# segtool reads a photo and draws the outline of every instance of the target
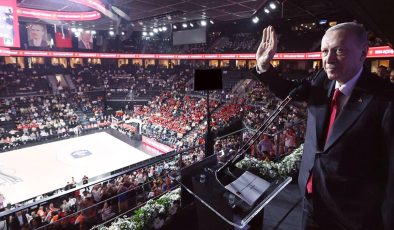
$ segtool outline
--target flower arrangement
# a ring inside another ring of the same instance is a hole
[[[180,197],[180,188],[174,190],[163,195],[157,199],[153,200],[154,199],[149,200],[145,205],[135,211],[133,216],[129,217],[122,217],[115,220],[109,227],[101,226],[97,229],[102,230],[131,230],[156,229],[160,229],[164,224],[164,223],[170,219],[172,215],[176,214],[179,205]]]
[[[236,168],[237,167],[241,169],[248,170],[252,171],[260,175],[261,177],[271,179],[278,179],[282,178],[291,177],[298,173],[299,165],[301,158],[303,150],[303,145],[301,145],[296,149],[292,153],[285,157],[279,162],[262,161],[252,157],[247,156],[242,160],[236,164]]]

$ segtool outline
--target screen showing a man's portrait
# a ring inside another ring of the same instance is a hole
[[[47,47],[48,45],[47,30],[46,25],[39,24],[35,24],[29,23],[28,25],[27,23],[28,46],[33,47]]]
[[[88,32],[84,31],[83,33],[82,31],[78,37],[78,48],[81,49],[93,49],[93,41],[92,34]]]

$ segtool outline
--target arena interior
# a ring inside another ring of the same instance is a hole
[[[1,0],[0,8],[0,229],[270,229],[301,230],[302,198],[296,183],[300,157],[294,157],[304,142],[307,114],[305,102],[292,101],[262,130],[258,129],[269,120],[283,99],[275,96],[268,87],[255,76],[256,55],[265,27],[272,25],[278,35],[277,53],[271,63],[283,78],[298,82],[314,77],[322,67],[321,38],[327,29],[342,22],[355,21],[364,25],[368,32],[369,49],[364,68],[394,85],[394,68],[392,43],[394,39],[392,20],[393,3],[387,0],[370,2],[365,0],[334,1],[314,0],[195,0],[88,0]],[[204,185],[205,195],[209,196],[218,192],[205,181],[205,174],[214,174],[216,169],[205,166],[207,159],[215,159],[218,167],[226,165],[240,153],[252,163],[244,168],[256,172],[273,187],[275,183],[281,183],[281,189],[274,188],[261,204],[249,205],[223,188],[223,196],[218,196],[213,208],[200,197],[193,194],[185,178],[190,177]],[[247,142],[256,132],[260,134],[253,143]],[[195,75],[200,70],[207,70],[200,76]],[[283,170],[276,175],[275,168]]]

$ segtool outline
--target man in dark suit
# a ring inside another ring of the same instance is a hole
[[[301,192],[304,196],[303,229],[352,230],[394,230],[394,99],[393,86],[387,82],[373,75],[363,66],[368,50],[367,34],[364,28],[356,23],[350,22],[336,25],[328,29],[322,39],[321,46],[323,68],[311,81],[306,81],[303,88],[293,97],[298,100],[305,100],[308,104],[308,116],[306,136],[298,180]],[[256,54],[257,65],[255,71],[260,80],[267,84],[278,97],[285,97],[296,85],[292,82],[281,78],[277,72],[269,63],[273,59],[277,45],[277,38],[274,29],[270,26],[264,29],[262,40]]]
[[[38,24],[30,24],[29,27],[29,36],[28,45],[31,47],[47,47],[48,45],[48,44],[46,40],[46,28],[44,25]]]
[[[85,31],[81,33],[78,43],[78,48],[81,49],[92,49],[93,47],[92,39],[91,34]]]

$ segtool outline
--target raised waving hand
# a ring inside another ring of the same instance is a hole
[[[277,35],[274,30],[273,26],[269,26],[263,30],[262,40],[260,44],[256,53],[256,57],[257,65],[259,71],[265,71],[269,68],[269,64],[270,62],[273,58],[276,52],[277,48]]]

